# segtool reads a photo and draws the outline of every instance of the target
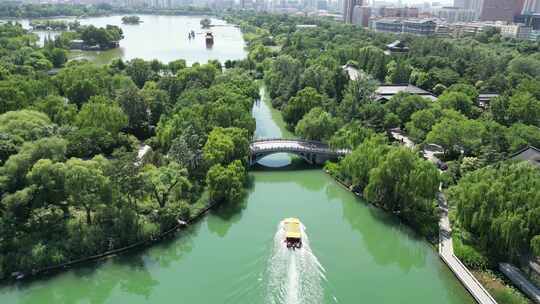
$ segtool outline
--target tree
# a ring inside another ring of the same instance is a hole
[[[456,217],[462,227],[473,235],[477,245],[483,249],[489,249],[489,254],[498,260],[502,259],[515,258],[530,250],[534,237],[540,233],[540,223],[538,219],[540,215],[538,191],[531,191],[531,189],[538,189],[540,185],[540,171],[528,162],[505,161],[493,166],[488,166],[469,173],[461,178],[457,184],[448,190],[448,198],[451,203],[456,205],[457,211]]]
[[[162,115],[171,112],[172,106],[168,93],[164,90],[159,89],[155,82],[146,82],[144,88],[140,92],[148,109],[150,113],[149,122],[150,125],[155,126],[157,125]]]
[[[149,119],[148,114],[149,110],[142,95],[140,93],[138,89],[134,88],[121,92],[116,100],[122,109],[122,110],[126,115],[128,120],[127,127],[129,129],[130,133],[134,134],[140,138],[144,138],[148,135]]]
[[[72,130],[65,138],[68,140],[67,155],[73,157],[88,158],[100,154],[110,155],[116,144],[115,141],[109,132],[103,129],[94,127],[87,127],[85,128]]]
[[[331,97],[335,97],[337,93],[335,80],[336,76],[331,70],[321,65],[315,64],[305,69],[300,82],[300,86],[304,88],[309,87],[315,88],[320,94],[326,95]]]
[[[146,82],[146,81],[150,80],[154,73],[152,70],[150,63],[147,62],[142,59],[137,58],[127,62],[127,65],[125,70],[127,75],[130,76],[135,83],[139,88],[142,88]]]
[[[176,74],[178,71],[183,69],[187,67],[186,62],[184,59],[178,59],[180,60],[175,60],[168,63],[168,68],[171,72],[172,74]]]
[[[101,96],[95,96],[88,103],[84,104],[80,111],[77,115],[75,121],[76,125],[80,128],[100,128],[108,132],[114,136],[123,128],[127,126],[128,121],[127,117],[119,106],[106,98]]]
[[[106,66],[99,66],[88,63],[75,61],[67,64],[65,68],[61,69],[58,74],[53,78],[59,89],[60,93],[69,99],[69,101],[76,104],[80,107],[83,103],[87,102],[89,98],[95,95],[106,95],[109,90],[109,86],[111,82],[111,77]]]
[[[450,86],[447,90],[449,92],[458,92],[466,94],[471,100],[474,103],[477,99],[479,94],[477,89],[472,85],[463,83],[457,83],[459,84],[454,84]]]
[[[133,152],[126,152],[120,151],[114,153],[113,158],[110,162],[110,165],[105,173],[110,179],[113,190],[113,193],[119,193],[118,200],[125,201],[130,208],[138,213],[139,213],[139,204],[150,194],[148,191],[146,176],[143,172],[137,153]]]
[[[387,111],[394,113],[399,117],[401,124],[406,124],[410,119],[411,115],[417,111],[423,110],[428,108],[432,103],[431,101],[418,95],[413,95],[405,93],[398,93],[389,100],[384,106]]]
[[[535,256],[540,256],[540,235],[537,235],[531,239],[530,245],[532,249],[533,254],[537,255]]]
[[[276,99],[274,98],[280,97],[284,100],[288,100],[291,96],[295,95],[299,85],[300,78],[302,67],[301,69],[301,64],[298,60],[286,55],[282,55],[273,60],[272,61],[269,70],[265,72],[264,80],[271,98]]]
[[[63,66],[67,61],[68,60],[67,51],[63,49],[59,48],[53,48],[49,53],[49,57],[51,62],[55,68],[59,68]]]
[[[508,65],[508,70],[510,73],[530,75],[533,78],[540,76],[540,60],[535,59],[531,56],[525,57],[527,56],[518,56],[511,60]]]
[[[310,140],[315,140],[326,141],[330,139],[330,138],[339,127],[339,121],[330,114],[326,112],[320,107],[317,107],[310,110],[298,123],[295,130],[296,133],[303,138]]]
[[[244,192],[243,186],[247,177],[245,168],[239,160],[236,160],[225,167],[220,164],[217,164],[211,167],[207,174],[206,181],[208,188],[210,200],[212,202],[236,202],[241,199]]]
[[[186,168],[191,176],[195,175],[198,168],[202,165],[203,159],[203,139],[189,126],[182,134],[182,135],[174,139],[168,152],[168,156],[183,167]]]
[[[373,101],[374,96],[376,87],[376,83],[372,79],[364,78],[360,78],[355,81],[351,81],[348,85],[345,92],[344,98],[338,106],[337,110],[338,116],[348,122],[354,119],[359,118],[359,114],[361,106],[370,102]]]
[[[282,111],[283,117],[290,127],[294,129],[296,125],[302,118],[302,117],[312,109],[316,107],[321,107],[327,103],[328,98],[324,95],[318,93],[314,88],[310,87],[306,87],[298,92],[295,96],[291,98]]]
[[[86,102],[93,96],[97,95],[100,91],[99,87],[91,80],[82,80],[72,84],[70,87],[66,88],[66,94],[70,101],[73,102],[79,106]]]
[[[57,137],[47,137],[31,142],[27,142],[23,144],[18,153],[11,156],[8,159],[0,169],[0,192],[13,192],[23,187],[26,175],[37,161],[41,159],[49,159],[53,161],[62,161],[65,159],[66,151],[66,141]]]
[[[480,148],[484,127],[482,123],[478,121],[461,118],[459,119],[444,117],[441,121],[435,124],[427,135],[426,142],[431,143],[435,143],[441,145],[445,151],[445,154],[449,156],[458,154],[462,152],[468,155],[477,155]]]
[[[205,28],[209,28],[211,24],[211,20],[208,18],[204,18],[202,19],[201,19],[200,23],[203,29]]]
[[[511,123],[517,122],[521,122],[525,124],[534,125],[540,127],[540,101],[535,98],[534,96],[529,93],[518,93],[510,98],[509,103],[508,109],[508,113],[509,119]]]
[[[78,159],[70,159],[66,164],[65,183],[68,199],[72,205],[82,207],[86,213],[86,224],[92,225],[92,214],[99,205],[106,205],[111,202],[112,196],[109,179],[103,175],[98,163],[94,161],[85,161]]]
[[[203,148],[203,152],[204,158],[208,165],[211,166],[218,164],[226,165],[235,160],[245,160],[248,154],[249,148],[249,141],[247,133],[245,130],[237,128],[226,128],[216,127],[211,131]]]
[[[390,84],[408,84],[412,70],[411,66],[404,60],[393,60],[388,63],[386,68],[388,72],[385,81]]]
[[[63,211],[65,215],[69,215],[69,206],[66,201],[68,197],[65,184],[66,176],[66,165],[62,162],[54,162],[49,159],[41,159],[32,166],[26,177],[31,185],[35,186],[34,202],[35,202],[34,208],[50,204],[59,206]]]
[[[439,118],[440,111],[432,109],[426,109],[415,112],[410,116],[410,121],[405,124],[406,129],[409,136],[416,142],[422,142],[426,139],[426,135],[430,132],[432,128],[437,122]]]
[[[369,173],[369,182],[367,186],[364,190],[364,194],[367,200],[384,207],[394,212],[400,212],[402,217],[419,227],[423,234],[431,235],[437,231],[438,218],[436,214],[436,207],[435,200],[439,185],[439,175],[437,170],[433,164],[419,158],[414,152],[404,146],[390,151],[382,162]]]
[[[148,184],[149,190],[152,194],[153,198],[158,202],[160,208],[164,208],[170,201],[179,199],[187,189],[188,189],[192,186],[186,177],[187,173],[187,170],[176,163],[172,162],[165,166],[157,167],[150,165],[145,169],[145,173]]]
[[[521,149],[526,147],[529,145],[533,146],[538,147],[540,146],[540,128],[519,123],[515,123],[509,128],[507,132],[507,140],[509,144],[509,150],[511,153],[516,152]]]
[[[390,147],[387,143],[385,137],[379,135],[375,135],[366,139],[341,161],[340,170],[343,176],[347,179],[346,181],[351,183],[354,189],[358,190],[362,190],[368,185],[370,171],[381,163],[385,156],[390,151]]]
[[[5,113],[0,115],[0,133],[8,134],[13,136],[20,141],[29,141],[38,139],[52,134],[53,126],[54,126],[46,114],[40,112],[29,110],[23,110],[19,111],[14,111]]]
[[[386,77],[386,73],[387,57],[383,50],[374,46],[367,46],[360,49],[359,54],[358,62],[360,68],[369,74],[373,76],[373,78],[383,81]]]
[[[359,121],[354,121],[345,125],[338,130],[334,133],[329,141],[330,146],[334,148],[349,149],[353,150],[354,149],[365,140],[369,138],[376,133],[372,130],[363,126]]]
[[[87,26],[83,26],[77,29],[81,39],[85,42],[85,44],[90,46],[99,45],[100,47],[105,49],[114,47],[116,45],[113,43],[120,41],[123,37],[123,31],[117,26],[112,25],[108,25],[104,28],[98,28],[92,25]]]
[[[141,23],[140,17],[138,16],[125,16],[121,18],[123,24],[137,24]]]
[[[75,105],[67,103],[65,99],[59,96],[51,95],[39,100],[34,104],[33,108],[37,110],[46,114],[51,120],[53,122],[59,125],[69,124],[73,122],[75,118],[77,112],[77,108]]]
[[[6,160],[12,155],[17,153],[18,149],[21,144],[19,140],[13,135],[6,133],[0,133],[0,166],[3,165]]]
[[[468,117],[472,117],[473,111],[473,101],[469,96],[464,93],[450,91],[452,92],[446,92],[440,96],[439,95],[438,102],[443,108],[448,109],[452,109],[457,111]]]
[[[11,81],[0,81],[0,114],[5,112],[17,110],[21,109],[27,105],[29,101],[25,95],[21,90],[14,86]]]

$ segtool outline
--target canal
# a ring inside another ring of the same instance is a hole
[[[308,168],[286,155],[278,154],[262,159],[262,165],[251,172],[252,182],[244,201],[220,207],[186,230],[178,233],[177,237],[150,248],[74,269],[50,277],[0,288],[0,303],[94,303],[292,303],[347,303],[458,304],[473,303],[472,299],[439,258],[430,245],[393,217],[363,202],[341,187],[319,169]],[[308,255],[280,251],[281,239],[275,238],[281,219],[292,216],[300,218],[305,227]],[[253,115],[257,122],[256,137],[290,137],[278,112],[272,109],[262,87],[263,100],[254,104]],[[203,61],[192,56],[191,61]],[[157,57],[164,61],[172,59]]]

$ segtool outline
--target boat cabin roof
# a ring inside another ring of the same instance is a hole
[[[284,220],[286,236],[286,238],[301,238],[300,221],[296,218],[288,218]]]

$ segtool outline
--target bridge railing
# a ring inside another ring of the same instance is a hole
[[[289,138],[291,139],[283,138],[257,138],[259,139],[254,139],[250,142],[253,143],[261,142],[280,141],[289,141],[297,142],[314,144],[327,146],[327,144],[320,141],[311,140],[301,139]]]
[[[281,151],[285,150],[289,151],[304,152],[316,153],[331,154],[347,154],[351,151],[344,149],[333,149],[327,148],[305,147],[300,146],[296,147],[290,147],[284,146],[268,147],[262,148],[255,146],[250,147],[253,152],[257,152],[261,151],[266,152]]]

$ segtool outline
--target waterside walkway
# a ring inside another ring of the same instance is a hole
[[[440,191],[438,195],[438,200],[440,212],[439,231],[439,255],[451,270],[473,297],[479,304],[498,304],[495,300],[483,286],[466,267],[454,254],[451,231],[451,227],[448,215],[448,204],[446,199]],[[413,149],[417,146],[410,138],[398,131],[390,132],[394,138],[399,141],[405,146]],[[435,159],[433,151],[426,149],[421,152],[430,161],[435,162]]]
[[[442,193],[439,193],[438,201],[441,212],[441,215],[439,225],[440,230],[439,233],[439,255],[474,298],[479,304],[497,304],[497,302],[474,276],[454,254],[452,240],[450,223],[448,215],[448,205],[446,199]]]

